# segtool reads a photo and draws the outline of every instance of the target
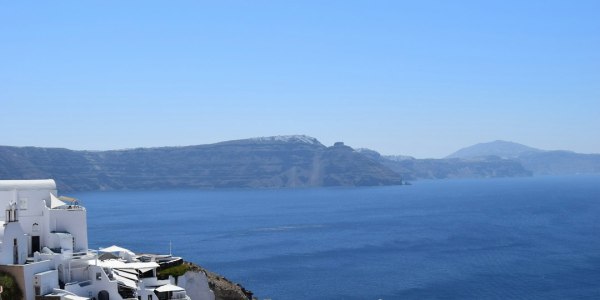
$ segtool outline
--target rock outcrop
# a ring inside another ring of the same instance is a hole
[[[239,284],[234,283],[221,275],[211,272],[193,263],[185,262],[189,269],[185,274],[177,278],[177,284],[182,287],[185,288],[189,296],[193,299],[210,299],[211,295],[206,293],[206,288],[210,288],[214,294],[213,295],[215,300],[253,300],[253,293]]]

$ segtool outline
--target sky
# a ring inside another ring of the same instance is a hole
[[[355,148],[370,148],[389,155],[409,155],[419,158],[440,158],[468,145],[500,139],[516,142],[543,149],[563,149],[586,153],[600,153],[600,1],[257,1],[5,1],[0,3],[0,145],[58,147],[80,150],[101,150],[143,147],[197,145],[252,137],[298,134],[313,136],[328,146],[340,140]]]

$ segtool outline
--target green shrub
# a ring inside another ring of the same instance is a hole
[[[158,276],[156,276],[160,279],[166,279],[170,275],[176,278],[176,277],[181,276],[187,272],[189,269],[190,271],[190,266],[187,264],[182,264],[180,265],[179,265],[167,268],[158,272]]]
[[[13,276],[7,273],[0,271],[0,284],[3,288],[3,291],[0,295],[3,299],[22,299],[23,295]]]

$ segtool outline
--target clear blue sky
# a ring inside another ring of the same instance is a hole
[[[566,149],[587,153],[600,153],[600,1],[518,1],[81,1],[3,1],[0,6],[0,144],[16,146],[30,145],[96,150],[156,146],[202,144],[249,137],[294,134],[312,135],[325,144],[342,141],[351,146],[372,148],[386,154],[405,154],[420,157],[441,157],[469,144],[503,139],[545,149]]]

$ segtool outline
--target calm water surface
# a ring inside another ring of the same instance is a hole
[[[262,298],[289,299],[600,299],[600,176],[573,176],[508,179],[420,181],[411,186],[364,188],[336,188],[281,190],[185,190],[76,193],[88,210],[88,224],[91,248],[106,247],[115,244],[140,252],[168,253],[171,241],[174,254],[204,266],[242,284]]]

